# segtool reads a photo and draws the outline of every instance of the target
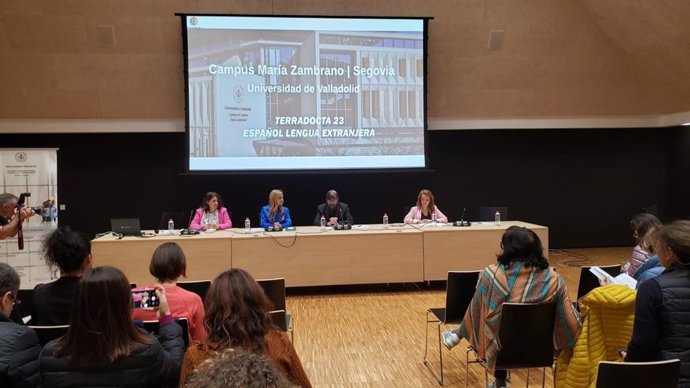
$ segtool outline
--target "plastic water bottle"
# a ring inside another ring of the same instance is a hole
[[[432,213],[431,216],[432,226],[437,226],[437,215],[434,213]]]
[[[320,227],[321,231],[325,231],[326,227],[326,221],[324,215],[321,215],[320,222]]]
[[[500,226],[501,222],[501,218],[500,211],[497,210],[495,214],[495,224],[496,226]]]
[[[249,217],[246,217],[244,223],[244,227],[246,235],[251,233],[251,222]]]
[[[389,220],[387,213],[384,213],[382,221],[383,225],[383,228],[386,229],[388,228],[388,224]]]
[[[170,218],[168,222],[168,232],[171,237],[174,233],[174,222],[172,218]]]

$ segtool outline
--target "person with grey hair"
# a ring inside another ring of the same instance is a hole
[[[35,214],[30,208],[24,208],[19,212],[16,211],[18,203],[18,199],[15,195],[8,193],[2,193],[0,196],[0,241],[17,235],[19,222],[32,216]]]
[[[339,224],[345,224],[354,225],[354,220],[352,215],[351,215],[349,206],[345,203],[339,201],[339,196],[336,190],[329,190],[326,194],[326,203],[318,205],[316,215],[314,221],[314,226],[319,226],[322,215],[325,219],[327,226],[335,226]]]
[[[0,263],[0,387],[12,388],[17,387],[34,387],[39,385],[38,360],[41,349],[36,333],[30,328],[11,321],[9,317],[15,305],[20,302],[17,298],[20,282],[19,274],[10,266],[4,263]]]

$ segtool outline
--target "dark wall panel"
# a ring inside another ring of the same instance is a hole
[[[251,216],[253,226],[258,223],[258,212],[272,188],[282,188],[296,225],[311,224],[316,205],[324,201],[325,192],[332,187],[338,190],[342,200],[350,204],[357,223],[380,223],[382,214],[388,211],[392,222],[402,222],[404,207],[413,205],[420,188],[430,188],[436,195],[437,205],[453,220],[458,218],[464,206],[468,209],[466,218],[477,219],[479,205],[509,205],[510,217],[549,226],[551,248],[631,245],[633,241],[627,224],[631,215],[652,204],[657,204],[662,214],[673,216],[675,208],[666,209],[666,199],[683,214],[688,214],[686,204],[666,191],[666,162],[673,160],[690,165],[687,156],[669,159],[665,150],[676,143],[668,135],[690,142],[687,132],[658,129],[608,129],[604,130],[534,130],[432,131],[428,132],[430,171],[418,172],[352,173],[298,173],[230,175],[184,175],[184,133],[128,134],[78,134],[0,135],[2,147],[58,147],[59,200],[68,208],[59,214],[61,222],[89,234],[108,231],[110,217],[140,217],[144,228],[155,228],[163,210],[190,210],[199,205],[203,193],[210,190],[219,192],[233,214],[233,223],[241,225],[245,216]],[[688,192],[688,177],[679,184]]]

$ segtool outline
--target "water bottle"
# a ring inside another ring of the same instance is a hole
[[[389,220],[387,213],[384,213],[382,222],[383,224],[383,228],[386,229],[388,228],[388,224]]]
[[[251,222],[249,217],[246,217],[245,221],[244,222],[244,227],[246,235],[251,233]]]
[[[437,226],[437,215],[434,213],[432,213],[431,216],[432,226]]]
[[[174,233],[174,222],[172,218],[170,218],[168,222],[168,232],[171,237]]]
[[[501,219],[500,211],[497,210],[495,214],[495,225],[500,227]]]
[[[324,215],[321,215],[320,221],[320,225],[321,231],[325,231],[326,227],[326,221]]]

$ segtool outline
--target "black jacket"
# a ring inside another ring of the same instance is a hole
[[[339,223],[344,223],[345,220],[347,224],[352,225],[354,224],[354,219],[350,212],[349,206],[345,203],[339,201],[335,209],[330,209],[326,203],[317,206],[317,212],[314,221],[315,226],[320,226],[320,219],[323,214],[327,222],[332,217],[337,217]]]
[[[32,318],[29,324],[42,326],[59,325],[64,325],[69,324],[69,316],[74,302],[74,298],[80,277],[63,276],[52,282],[43,284],[36,285],[33,292],[33,310],[31,314]]]
[[[181,363],[185,352],[182,336],[182,329],[175,322],[161,326],[158,338],[148,347],[139,352],[117,360],[111,364],[88,369],[71,369],[69,366],[70,356],[56,358],[54,355],[58,340],[54,340],[45,345],[40,357],[40,370],[41,382],[44,388],[63,387],[123,387],[132,388],[177,386],[179,380]]]
[[[13,322],[0,313],[0,387],[6,388],[27,387],[33,387],[37,386],[39,381],[38,368],[38,359],[41,349],[36,333],[31,329],[25,326]]]

